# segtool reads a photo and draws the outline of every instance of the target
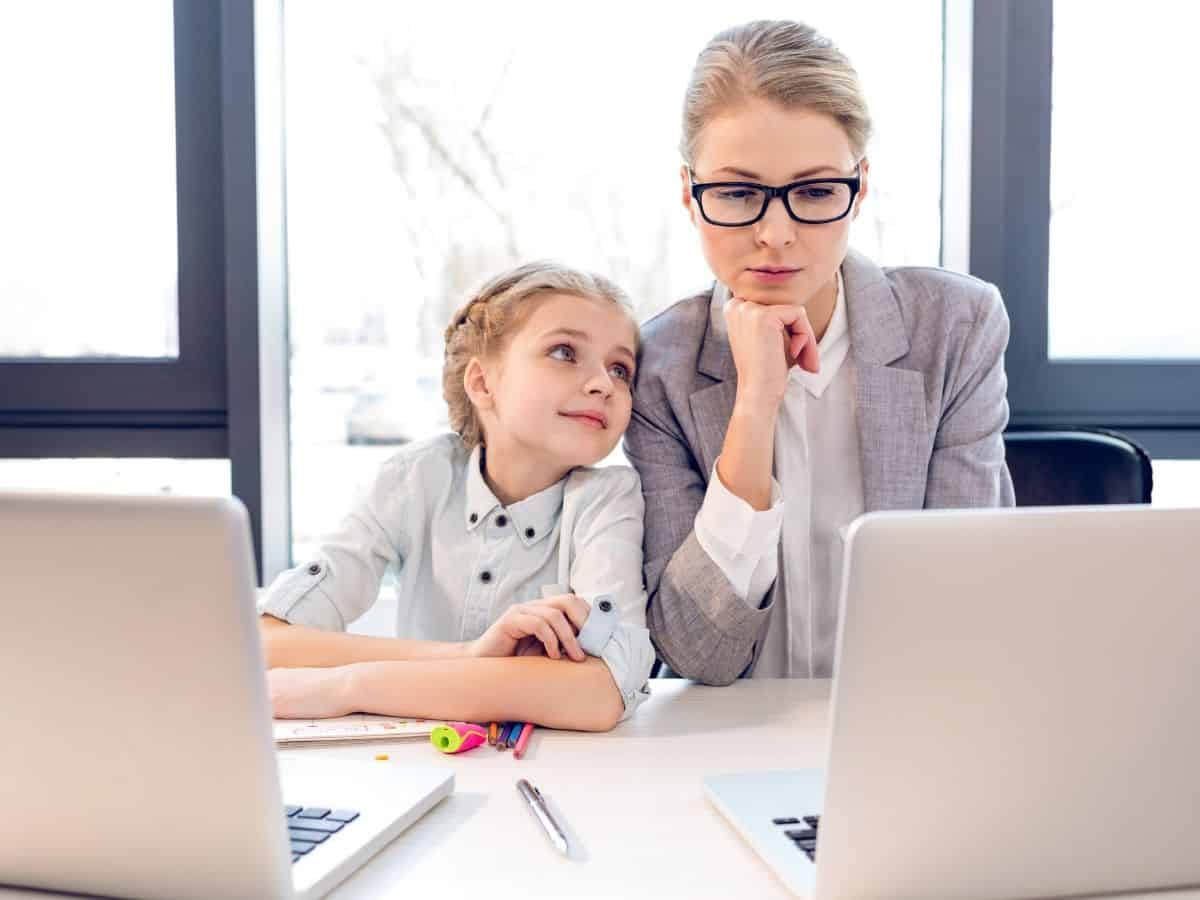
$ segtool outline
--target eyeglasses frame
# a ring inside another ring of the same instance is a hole
[[[733,181],[698,182],[694,171],[688,166],[689,179],[691,183],[691,195],[696,201],[703,219],[709,224],[719,227],[743,227],[757,223],[763,218],[773,198],[780,198],[786,211],[791,219],[802,224],[828,224],[845,218],[853,208],[855,199],[861,190],[860,166],[855,165],[855,175],[848,177],[829,177],[805,179],[776,187],[753,182]],[[826,219],[816,220],[801,218],[794,213],[786,197],[793,190],[804,185],[829,183],[846,184],[850,189],[851,193],[846,210],[838,216]],[[716,222],[705,211],[701,196],[705,190],[717,187],[744,187],[763,191],[765,199],[757,216],[744,222],[734,223]]]

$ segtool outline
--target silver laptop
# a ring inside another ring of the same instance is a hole
[[[246,514],[240,503],[231,499],[139,498],[0,493],[0,775],[5,819],[10,824],[0,839],[0,883],[126,897],[163,898],[308,898],[321,896],[454,789],[451,770],[369,762],[289,760],[277,767],[254,606],[253,565]]]
[[[1200,511],[1139,506],[868,514],[849,529],[827,770],[734,773],[706,778],[707,795],[796,895],[826,898],[1036,898],[1200,885]]]

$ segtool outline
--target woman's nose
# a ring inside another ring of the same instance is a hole
[[[787,247],[796,240],[796,223],[792,220],[785,207],[781,197],[774,197],[770,201],[763,217],[755,225],[755,238],[757,243],[763,246],[774,247]]]

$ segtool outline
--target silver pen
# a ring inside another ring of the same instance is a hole
[[[567,836],[551,814],[540,791],[523,778],[516,781],[517,790],[528,805],[533,814],[555,847],[564,855],[568,854]]]

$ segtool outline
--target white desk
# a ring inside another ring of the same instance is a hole
[[[719,689],[676,680],[653,680],[653,696],[630,721],[603,735],[536,730],[523,761],[485,746],[459,756],[441,756],[426,742],[375,742],[284,750],[286,756],[369,759],[385,751],[391,758],[377,765],[441,763],[456,770],[456,791],[331,894],[331,900],[428,897],[532,896],[536,897],[783,898],[790,895],[705,799],[700,779],[707,772],[753,768],[821,767],[824,763],[829,682],[796,680],[747,680]],[[572,859],[563,858],[553,849],[517,795],[516,778],[527,777],[542,790],[567,827],[574,847]],[[0,889],[0,900],[46,900],[48,893]],[[1154,900],[1200,900],[1200,891],[1153,895]]]

